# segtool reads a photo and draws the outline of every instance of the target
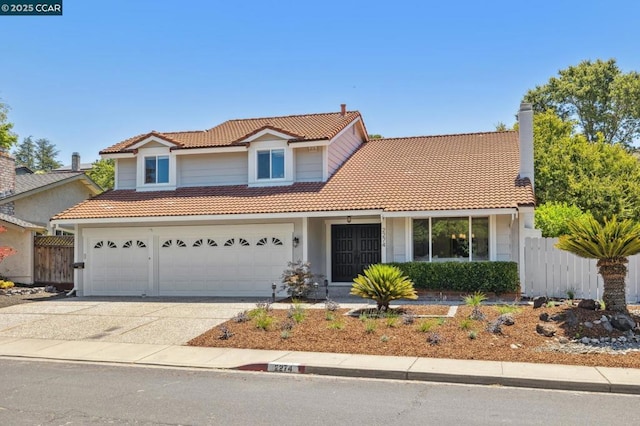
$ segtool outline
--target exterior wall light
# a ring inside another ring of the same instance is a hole
[[[293,237],[293,248],[298,247],[299,243],[299,238],[297,237]]]

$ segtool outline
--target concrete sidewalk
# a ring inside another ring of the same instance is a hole
[[[121,363],[138,365],[281,372],[285,373],[427,381],[469,384],[496,385],[582,391],[640,394],[640,370],[633,369],[536,364],[487,361],[479,361],[325,353],[192,347],[186,346],[95,341],[77,341],[0,337],[0,356],[72,361]]]

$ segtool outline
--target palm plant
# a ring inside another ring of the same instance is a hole
[[[350,294],[368,298],[376,301],[378,311],[388,311],[390,301],[403,298],[408,299],[417,299],[418,296],[414,288],[413,283],[409,278],[403,275],[401,270],[395,266],[379,264],[374,264],[364,270],[364,275],[359,275],[354,280]]]
[[[578,221],[574,220],[568,223],[570,234],[560,238],[555,247],[570,252],[584,258],[598,259],[597,266],[604,282],[603,300],[608,310],[623,312],[627,312],[625,292],[625,279],[627,271],[628,256],[640,253],[640,224],[627,219],[622,221],[614,217],[609,220],[605,217],[603,225],[593,218]]]

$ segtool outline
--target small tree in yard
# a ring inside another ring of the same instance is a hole
[[[0,246],[0,262],[1,262],[7,257],[13,255],[17,253],[17,251],[11,247],[7,246]],[[0,226],[0,234],[4,232],[6,232],[6,228],[2,226]]]
[[[414,288],[413,282],[407,277],[402,275],[402,271],[395,266],[379,264],[374,264],[364,270],[364,275],[359,275],[354,280],[350,294],[368,298],[376,301],[378,311],[388,311],[390,301],[400,299],[417,299],[418,296]]]
[[[609,220],[605,218],[603,225],[593,218],[570,221],[569,226],[570,234],[561,237],[556,245],[559,249],[568,251],[584,258],[598,259],[597,265],[604,282],[603,297],[606,309],[619,312],[627,312],[625,289],[625,279],[627,272],[628,257],[635,254],[640,253],[640,224],[627,219],[620,221],[615,218]]]
[[[295,262],[288,262],[288,268],[283,273],[281,277],[282,287],[292,297],[305,297],[312,291],[314,281],[323,277],[312,273],[310,263],[299,260]]]

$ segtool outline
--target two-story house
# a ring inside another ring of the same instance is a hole
[[[310,260],[314,272],[323,274],[332,286],[348,284],[365,266],[376,262],[510,260],[522,263],[525,236],[533,232],[533,145],[531,105],[521,105],[519,131],[381,139],[369,139],[360,112],[345,110],[331,113],[231,120],[207,130],[184,132],[152,132],[133,137],[101,151],[102,157],[116,160],[115,189],[84,202],[54,217],[55,223],[76,228],[76,261],[85,263],[76,273],[76,289],[80,295],[172,295],[270,296],[272,283],[278,281],[289,260]]]

